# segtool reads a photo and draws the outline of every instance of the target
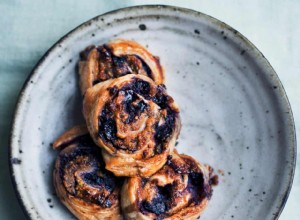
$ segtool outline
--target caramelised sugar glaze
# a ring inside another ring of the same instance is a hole
[[[174,101],[167,93],[164,85],[157,86],[139,78],[133,77],[121,86],[114,86],[108,88],[111,97],[105,104],[99,116],[99,137],[116,149],[125,151],[128,153],[133,153],[138,150],[144,148],[143,155],[146,158],[153,155],[162,153],[166,148],[166,144],[169,138],[175,130],[176,120],[179,120],[179,111],[174,105]]]

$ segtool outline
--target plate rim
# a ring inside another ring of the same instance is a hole
[[[87,27],[94,22],[96,22],[101,18],[110,15],[116,14],[120,12],[135,10],[163,9],[179,11],[180,13],[187,14],[192,14],[197,17],[201,16],[213,22],[224,29],[234,34],[242,40],[257,54],[261,55],[261,59],[265,60],[265,64],[261,64],[274,73],[273,80],[277,82],[279,86],[278,87],[279,94],[286,102],[288,108],[289,114],[285,114],[286,121],[290,121],[287,125],[290,131],[291,137],[288,137],[292,145],[291,159],[292,165],[290,169],[290,175],[288,184],[285,186],[284,195],[281,200],[281,202],[276,208],[276,213],[273,214],[274,218],[272,219],[278,219],[282,212],[288,199],[292,187],[295,174],[297,155],[297,145],[295,125],[294,117],[290,103],[285,90],[277,73],[263,54],[252,42],[238,31],[226,23],[202,12],[187,8],[170,5],[158,4],[145,4],[143,5],[139,5],[124,7],[109,11],[91,18],[77,26],[67,33],[53,44],[42,56],[34,66],[24,82],[19,94],[15,105],[13,117],[11,121],[9,140],[9,147],[8,158],[10,177],[16,196],[22,210],[25,215],[26,219],[33,219],[28,208],[24,202],[15,177],[14,167],[12,161],[13,157],[13,150],[16,146],[13,145],[14,136],[16,124],[21,107],[23,103],[23,99],[25,91],[30,84],[31,79],[38,73],[39,68],[52,52],[72,35]]]

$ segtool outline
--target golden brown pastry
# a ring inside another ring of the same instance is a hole
[[[164,165],[167,159],[167,155],[172,152],[181,127],[179,115],[179,109],[172,97],[168,95],[164,85],[157,85],[148,77],[143,75],[129,74],[118,78],[105,81],[94,86],[88,89],[84,97],[83,110],[88,129],[95,143],[103,149],[103,156],[106,164],[106,168],[118,176],[136,176],[134,175],[148,176],[154,173]]]
[[[154,56],[145,48],[133,41],[125,40],[115,40],[100,46],[88,46],[80,55],[79,70],[81,91],[83,95],[87,89],[98,83],[112,78],[116,78],[128,74],[139,74],[147,76],[154,80],[156,84],[164,84],[164,71],[161,65],[158,57]]]
[[[62,202],[78,219],[83,220],[111,219],[114,220],[122,219],[120,209],[120,189],[122,181],[114,176],[111,172],[105,170],[103,161],[100,150],[93,142],[84,126],[78,126],[68,131],[55,141],[53,145],[54,149],[59,148],[63,148],[56,160],[55,167],[53,174],[55,190],[58,196]]]
[[[141,219],[146,220],[154,219],[159,220],[166,219],[170,220],[181,219],[197,219],[205,209],[212,194],[211,182],[210,180],[212,169],[208,166],[204,166],[191,157],[186,155],[178,154],[175,150],[172,155],[169,156],[168,161],[157,173],[148,178],[138,177],[134,177],[126,179],[121,192],[121,203],[124,219]]]

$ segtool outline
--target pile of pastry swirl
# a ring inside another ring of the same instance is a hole
[[[56,161],[54,173],[54,185],[58,196],[70,211],[79,219],[119,219],[123,217],[127,219],[197,219],[205,208],[212,194],[211,183],[212,169],[208,166],[204,166],[191,157],[186,155],[178,154],[175,149],[175,143],[179,135],[181,126],[179,108],[172,97],[168,93],[164,83],[165,75],[158,57],[154,56],[145,48],[135,42],[126,40],[116,40],[100,46],[89,46],[80,54],[79,69],[80,87],[83,98],[83,113],[87,126],[77,126],[66,132],[54,142],[53,147],[62,149]]]

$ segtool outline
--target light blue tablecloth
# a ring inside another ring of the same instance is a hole
[[[255,0],[249,1],[191,0],[187,1],[173,0],[91,0],[79,1],[65,0],[61,1],[55,0],[48,1],[36,0],[27,1],[17,0],[0,0],[0,92],[0,203],[0,219],[21,219],[25,218],[19,206],[9,177],[8,156],[10,125],[13,116],[14,108],[18,95],[23,83],[33,67],[50,46],[66,33],[83,22],[95,16],[114,9],[140,4],[169,4],[194,9],[205,13],[222,20],[241,32],[261,50],[276,70],[286,90],[293,109],[298,137],[300,129],[300,88],[299,84],[300,76],[300,0],[294,0],[285,1],[279,0]],[[285,209],[280,220],[295,220],[300,219],[300,177],[298,168],[295,178],[293,188]],[[299,156],[298,165],[300,165]]]

